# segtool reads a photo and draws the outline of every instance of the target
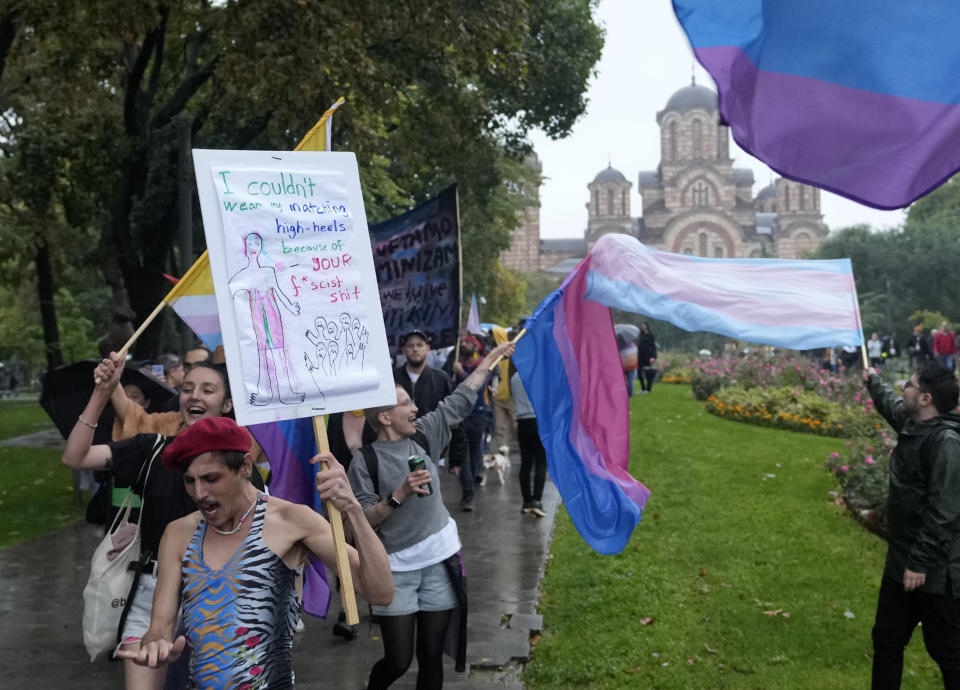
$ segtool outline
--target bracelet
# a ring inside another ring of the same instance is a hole
[[[91,429],[95,430],[98,426],[98,424],[92,424],[84,419],[82,415],[78,415],[78,421],[80,422]]]

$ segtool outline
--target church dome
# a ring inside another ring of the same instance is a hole
[[[768,198],[772,198],[776,196],[776,188],[774,183],[771,183],[765,187],[758,192],[756,199],[759,200],[763,200]]]
[[[713,111],[717,111],[717,96],[715,92],[706,87],[695,84],[691,84],[675,92],[668,101],[663,112],[672,110],[681,111],[697,108],[702,108]]]
[[[619,171],[609,166],[596,175],[592,184],[611,183],[623,184],[627,182],[625,176]]]

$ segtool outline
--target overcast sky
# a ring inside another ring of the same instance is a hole
[[[675,91],[689,84],[694,60],[689,44],[674,16],[670,0],[601,0],[596,16],[607,32],[603,54],[588,90],[589,108],[566,139],[555,142],[538,132],[531,136],[547,179],[541,189],[541,238],[582,237],[587,221],[588,184],[609,161],[631,181],[631,216],[641,216],[641,204],[637,188],[637,173],[642,170],[654,170],[659,162],[659,131],[655,117]],[[830,228],[835,229],[858,223],[867,223],[877,228],[899,225],[904,217],[903,211],[878,211],[822,190],[821,209]],[[731,137],[731,151],[735,166],[753,169],[755,178],[754,194],[776,177],[765,165],[739,149]],[[695,65],[696,82],[716,90],[712,80],[700,65]]]

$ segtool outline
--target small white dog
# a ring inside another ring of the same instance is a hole
[[[508,469],[511,465],[509,458],[509,447],[505,445],[498,448],[499,452],[492,454],[488,453],[483,455],[483,463],[484,473],[480,482],[481,486],[485,485],[488,473],[492,470],[496,472],[500,484],[504,485],[504,471]]]

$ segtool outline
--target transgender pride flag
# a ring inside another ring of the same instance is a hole
[[[720,111],[738,144],[782,175],[830,190],[879,209],[902,208],[936,187],[960,169],[960,38],[960,9],[955,2],[933,0],[673,0],[674,9],[698,59],[718,84]]]
[[[602,235],[591,252],[555,292],[548,296],[526,323],[527,335],[519,341],[513,360],[536,412],[539,432],[547,454],[549,472],[578,531],[592,548],[602,554],[620,553],[628,541],[649,496],[648,489],[629,475],[629,422],[628,401],[609,306],[636,312],[691,330],[711,331],[739,339],[796,349],[863,344],[850,260],[816,261],[709,259],[658,252],[623,234]]]

